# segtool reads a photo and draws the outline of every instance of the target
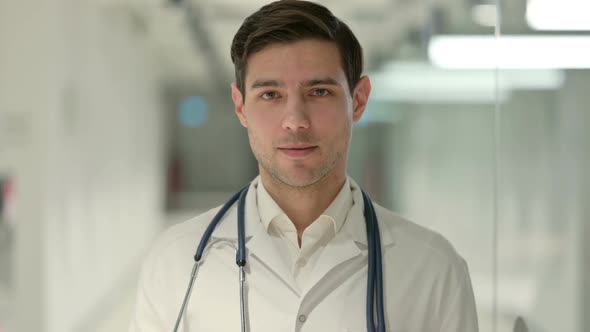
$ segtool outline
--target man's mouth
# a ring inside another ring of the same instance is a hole
[[[301,158],[306,157],[312,153],[317,149],[317,146],[313,145],[305,144],[293,144],[289,145],[281,146],[278,149],[286,155],[292,158]]]

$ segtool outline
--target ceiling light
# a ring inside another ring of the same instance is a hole
[[[528,0],[526,14],[527,23],[534,29],[539,30],[585,31],[590,31],[590,2],[586,0]]]
[[[505,70],[496,75],[495,71],[487,69],[473,70],[454,70],[438,68],[428,63],[412,62],[393,62],[379,71],[369,75],[373,87],[370,98],[379,101],[418,103],[422,104],[433,103],[491,103],[506,100],[513,90],[536,90],[557,89],[562,86],[564,79],[563,71],[551,69],[547,70]],[[496,81],[498,88],[496,92]]]
[[[428,50],[430,61],[435,65],[443,68],[462,69],[568,69],[590,68],[590,36],[567,36],[561,35],[535,36],[504,36],[497,38],[493,36],[463,36],[450,35],[446,36],[436,36],[430,41]]]

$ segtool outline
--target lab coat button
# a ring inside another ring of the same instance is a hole
[[[300,315],[298,318],[298,320],[302,323],[304,323],[306,320],[306,316],[304,315]]]

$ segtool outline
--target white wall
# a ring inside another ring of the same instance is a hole
[[[142,31],[122,8],[101,7],[95,2],[63,0],[49,2],[0,2],[0,113],[20,113],[26,118],[28,130],[17,147],[8,149],[16,159],[0,163],[16,174],[17,198],[14,262],[16,332],[43,332],[84,330],[86,320],[92,320],[105,302],[105,295],[134,270],[136,261],[161,226],[164,173],[162,155],[163,139],[158,79],[149,45],[142,36]]]

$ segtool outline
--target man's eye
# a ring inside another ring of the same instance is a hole
[[[273,91],[269,91],[271,92],[265,92],[260,95],[261,98],[265,100],[270,100],[278,98],[278,93]]]
[[[326,89],[316,89],[312,91],[312,95],[315,96],[320,96],[318,97],[326,96],[330,94],[330,91]]]

